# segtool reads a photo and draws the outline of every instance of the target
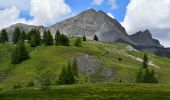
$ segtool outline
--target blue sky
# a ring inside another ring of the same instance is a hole
[[[4,28],[16,23],[23,23],[33,25],[40,25],[49,26],[54,24],[69,17],[74,16],[81,12],[90,8],[93,8],[97,10],[102,10],[119,21],[123,27],[125,27],[126,30],[128,34],[133,34],[139,31],[143,31],[147,29],[149,29],[151,32],[154,38],[159,39],[161,43],[165,46],[166,46],[170,47],[170,0],[0,0],[0,29]]]
[[[96,5],[91,1],[93,0],[73,0],[75,1],[71,0],[66,0],[66,3],[71,6],[72,9],[74,13],[76,13],[80,12],[89,8],[93,8],[97,10],[102,10],[106,12],[107,13],[112,13],[113,16],[119,21],[123,21],[125,15],[127,4],[128,6],[129,0],[116,0],[116,5],[117,3],[118,7],[114,9],[111,9],[110,5],[108,1],[109,0],[104,0],[104,2],[100,5]]]

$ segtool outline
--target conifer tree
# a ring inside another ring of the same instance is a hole
[[[1,29],[3,30],[0,32],[0,43],[4,43],[3,44],[6,42],[8,42],[8,38],[9,40],[8,35],[5,29]]]
[[[77,63],[77,59],[75,58],[74,57],[73,66],[73,72],[75,79],[76,82],[80,81],[79,80],[79,71]]]
[[[85,34],[83,37],[83,41],[87,41],[86,38]]]
[[[48,29],[46,37],[46,41],[45,45],[53,45],[53,36],[52,36],[50,31]]]
[[[136,82],[138,83],[142,83],[143,81],[143,73],[141,68],[137,74]]]
[[[29,55],[28,51],[27,51],[24,43],[23,42],[19,42],[19,43],[16,48],[12,53],[11,58],[11,63],[14,64],[18,64],[25,60],[29,59],[30,58]]]
[[[79,38],[77,38],[74,43],[74,46],[80,47],[81,45],[81,39]]]
[[[30,41],[31,47],[33,47],[40,46],[41,42],[41,38],[39,30],[36,30],[34,35],[32,35],[31,42]]]
[[[61,45],[62,44],[61,41],[61,35],[58,29],[55,35],[55,45]]]
[[[19,42],[19,38],[21,33],[19,28],[17,27],[14,31],[13,36],[13,40],[11,41],[15,44]]]
[[[20,35],[19,37],[19,41],[22,41],[26,40],[26,34],[24,30]]]
[[[143,67],[144,69],[148,68],[148,57],[146,53],[145,52],[143,59]]]
[[[98,41],[98,39],[97,35],[94,35],[94,36],[93,40]]]

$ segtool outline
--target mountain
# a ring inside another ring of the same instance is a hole
[[[134,44],[129,38],[127,33],[124,27],[120,26],[122,25],[114,19],[112,18],[102,11],[101,10],[97,11],[93,9],[89,9],[81,13],[74,17],[67,19],[49,27],[48,29],[50,29],[52,33],[54,33],[58,30],[59,30],[63,33],[69,35],[83,36],[85,34],[88,38],[92,39],[95,34],[98,36],[100,41],[108,42],[112,42],[117,40],[122,39],[128,43]]]
[[[149,30],[144,30],[146,31],[141,32],[143,31],[140,31],[132,35],[130,35],[130,39],[138,45],[145,46],[152,46],[159,47],[163,47],[158,40],[154,39],[153,38]]]
[[[12,35],[16,27],[17,29],[17,27],[22,31],[28,32],[32,29],[39,29],[41,32],[44,31],[45,27],[43,26],[39,26],[29,25],[21,23],[19,23],[15,24],[10,26],[11,27],[5,28],[8,33],[9,39],[11,40],[12,39]]]

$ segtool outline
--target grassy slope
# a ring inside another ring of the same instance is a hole
[[[123,44],[113,43],[113,44],[97,42],[91,41],[83,42],[82,47],[74,47],[73,44],[74,38],[71,38],[71,46],[69,47],[57,46],[51,46],[47,47],[45,46],[41,46],[37,48],[31,48],[28,46],[30,53],[31,57],[32,58],[20,64],[16,65],[11,65],[10,62],[10,53],[11,51],[14,47],[14,45],[6,45],[4,46],[0,45],[0,73],[2,72],[6,72],[8,76],[1,82],[0,83],[0,88],[3,88],[4,91],[9,90],[11,90],[14,84],[21,84],[22,87],[26,87],[28,83],[28,82],[33,81],[36,83],[36,87],[39,87],[40,83],[41,80],[45,77],[49,77],[53,85],[57,79],[60,72],[63,66],[66,66],[68,61],[72,60],[72,58],[84,53],[91,55],[100,61],[103,66],[114,68],[116,73],[116,81],[119,81],[121,79],[126,82],[126,81],[130,82],[131,80],[134,81],[136,73],[141,66],[141,62],[139,62],[127,56],[118,53],[113,50],[114,49],[118,50],[119,51],[123,50],[127,50],[127,45]],[[170,59],[169,59],[158,57],[152,54],[149,54],[149,58],[160,68],[154,68],[161,83],[170,83]],[[143,54],[142,52],[131,51],[127,51],[132,55],[142,58]],[[81,84],[82,82],[83,84],[84,80],[83,74],[81,78]],[[118,57],[123,58],[122,62],[118,61]]]
[[[29,100],[55,100],[53,99],[60,100],[64,100],[62,99],[69,100],[114,100],[170,100],[170,95],[169,97],[170,91],[170,87],[169,85],[165,85],[147,84],[114,84],[109,83],[105,84],[86,84],[74,85],[70,85],[54,86],[49,89],[44,90],[31,88],[24,89],[14,90],[7,92],[4,93],[0,95],[0,98],[4,100]]]

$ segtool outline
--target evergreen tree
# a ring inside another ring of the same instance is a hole
[[[146,53],[145,52],[143,59],[143,68],[145,68],[143,69],[148,68],[148,57]]]
[[[98,39],[97,35],[94,35],[94,36],[93,40],[98,41]]]
[[[36,32],[36,29],[31,29],[33,30],[30,30],[26,36],[27,40],[30,41],[31,41],[32,37]]]
[[[62,84],[60,85],[65,84],[67,83],[65,83],[66,75],[66,68],[64,66],[61,73],[59,76],[58,84]]]
[[[3,44],[6,42],[8,42],[8,38],[9,40],[8,35],[5,29],[2,29],[1,33],[0,34],[0,43],[4,43]]]
[[[43,39],[43,41],[46,46],[53,45],[53,38],[50,31],[49,30],[46,32],[44,32]]]
[[[77,82],[79,77],[79,71],[77,63],[77,59],[75,58],[74,57],[73,66],[73,74],[75,78],[76,83]]]
[[[26,40],[26,34],[24,30],[20,35],[19,37],[19,41],[22,41]]]
[[[156,77],[155,78],[155,73],[153,69],[152,69],[150,73],[150,83],[158,83],[158,81]]]
[[[47,32],[46,29],[43,33],[42,43],[46,44],[44,43],[46,43]]]
[[[137,74],[136,82],[138,83],[142,83],[143,81],[143,73],[141,68]]]
[[[19,28],[17,27],[14,31],[13,36],[13,40],[11,41],[15,44],[19,42],[19,38],[21,33]]]
[[[11,59],[11,63],[14,64],[18,64],[25,60],[29,59],[30,58],[29,55],[28,51],[27,51],[24,43],[22,42],[20,42],[17,46],[15,50],[12,52]]]
[[[31,47],[33,47],[40,46],[41,42],[41,38],[39,30],[36,30],[34,35],[32,35],[31,42],[30,41]]]
[[[85,34],[83,37],[83,41],[87,41],[86,38]]]
[[[69,40],[67,36],[63,34],[61,34],[60,37],[61,44],[64,46],[69,46]]]
[[[55,45],[61,45],[62,44],[61,41],[61,35],[58,29],[55,35]]]
[[[74,43],[74,46],[80,47],[81,45],[81,39],[79,38],[77,38]]]
[[[75,83],[75,79],[72,66],[71,65],[69,61],[68,64],[66,76],[66,84],[71,84]]]

